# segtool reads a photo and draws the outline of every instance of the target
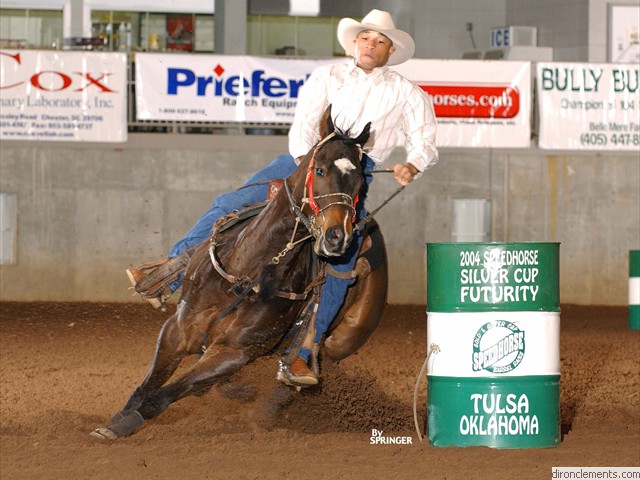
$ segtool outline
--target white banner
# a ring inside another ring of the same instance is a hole
[[[416,83],[431,96],[438,121],[436,145],[440,147],[526,148],[530,146],[531,130],[530,126],[531,110],[531,64],[526,62],[457,60],[421,60],[415,59],[392,68]]]
[[[240,56],[136,54],[136,94],[137,118],[141,120],[172,120],[187,121],[288,123],[292,121],[299,90],[312,71],[322,64],[340,62],[345,59],[310,60],[280,59]],[[480,147],[526,147],[530,145],[531,79],[529,62],[412,60],[393,68],[415,82],[432,96],[439,125],[437,146]]]
[[[39,51],[5,51],[0,51],[0,138],[17,140],[78,141],[122,142],[127,140],[127,120],[126,116],[127,94],[127,54],[118,53]]]
[[[537,90],[539,109],[539,147],[545,149],[549,149],[638,151],[640,147],[640,106],[639,67],[635,65],[612,64],[554,63],[537,63]]]
[[[142,53],[136,55],[136,94],[137,116],[138,120],[162,120],[227,122],[292,123],[299,90],[313,70],[321,64],[336,63],[336,59],[322,61],[268,58],[241,56]]]

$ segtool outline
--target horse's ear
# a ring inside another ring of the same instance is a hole
[[[331,116],[331,103],[326,109],[321,118],[320,123],[320,138],[324,138],[328,135],[334,132],[335,128]]]
[[[356,143],[361,146],[364,146],[368,140],[370,136],[370,132],[371,122],[368,122],[365,126],[363,130],[359,135],[358,137],[354,139],[355,143]]]

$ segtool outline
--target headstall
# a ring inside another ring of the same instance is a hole
[[[332,139],[336,134],[335,130],[317,143],[313,151],[312,156],[306,171],[303,196],[301,200],[302,205],[308,204],[314,214],[309,219],[295,203],[285,180],[285,185],[293,211],[297,216],[305,225],[313,236],[317,238],[321,232],[317,224],[317,218],[327,209],[336,205],[342,205],[351,209],[352,213],[352,223],[356,222],[356,207],[359,197],[356,193],[355,199],[349,194],[338,192],[315,196],[314,188],[314,182],[316,175],[316,155],[323,145]],[[330,202],[322,206],[318,204],[317,200],[338,196],[338,200]],[[363,153],[359,146],[360,155]]]

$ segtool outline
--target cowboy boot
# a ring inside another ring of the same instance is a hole
[[[173,258],[165,257],[157,261],[143,264],[136,267],[129,268],[126,272],[131,282],[136,293],[151,303],[154,308],[166,311],[166,302],[173,293],[170,284],[179,278],[186,268],[191,254],[193,250],[190,249],[180,255]]]
[[[289,380],[295,384],[308,385],[316,385],[318,382],[318,375],[308,367],[307,363],[301,358],[297,357],[294,361],[289,367],[289,371],[290,375]]]

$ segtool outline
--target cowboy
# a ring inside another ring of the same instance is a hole
[[[419,87],[387,66],[403,63],[412,58],[416,46],[410,34],[396,28],[389,12],[374,9],[359,22],[348,17],[338,23],[337,38],[350,59],[346,62],[321,66],[315,69],[300,92],[292,125],[289,132],[289,153],[278,157],[247,180],[244,188],[218,196],[211,207],[198,221],[182,240],[178,241],[163,260],[126,270],[137,292],[159,309],[181,283],[181,274],[188,260],[187,250],[209,238],[213,224],[220,218],[251,204],[262,201],[267,197],[268,181],[286,177],[294,171],[300,159],[319,141],[317,125],[327,106],[332,105],[331,115],[335,126],[344,131],[361,131],[367,122],[371,122],[371,138],[363,148],[363,163],[366,169],[376,168],[388,158],[396,145],[402,143],[407,153],[407,161],[393,166],[394,177],[400,185],[407,185],[436,163],[439,155],[435,146],[436,121],[431,100]],[[319,342],[343,303],[348,287],[353,281],[328,275],[323,288],[315,324],[315,343]],[[298,384],[309,385],[318,384],[318,375],[307,366],[310,353],[310,345],[303,345],[297,358],[289,367],[290,379]],[[345,255],[330,265],[339,272],[353,271],[361,238],[356,231],[352,244]],[[364,195],[360,195],[358,210],[360,217],[364,211]],[[141,283],[154,284],[148,288],[140,288]],[[367,185],[372,180],[368,174]]]

